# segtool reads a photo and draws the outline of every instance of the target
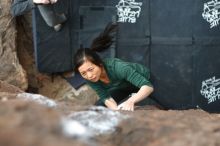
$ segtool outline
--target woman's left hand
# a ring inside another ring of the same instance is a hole
[[[133,111],[134,111],[134,102],[128,99],[129,100],[127,100],[119,105],[118,108],[118,110]]]

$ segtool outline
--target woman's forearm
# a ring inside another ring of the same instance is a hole
[[[142,100],[150,95],[153,91],[154,90],[153,87],[152,87],[145,85],[141,87],[138,92],[129,98],[128,101],[130,101],[134,103],[134,104]]]
[[[117,110],[117,104],[113,98],[110,98],[105,100],[105,105],[109,108],[113,110]]]

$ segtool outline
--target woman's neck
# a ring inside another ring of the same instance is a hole
[[[110,80],[106,71],[104,67],[102,67],[102,72],[100,78],[101,81],[106,84],[110,83]]]

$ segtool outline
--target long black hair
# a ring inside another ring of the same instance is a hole
[[[114,36],[111,34],[116,31],[117,26],[118,25],[109,23],[105,28],[103,32],[99,34],[99,36],[94,39],[90,48],[82,48],[78,49],[75,55],[74,56],[74,71],[77,72],[78,72],[78,68],[86,61],[88,60],[89,61],[96,65],[101,67],[103,63],[102,59],[100,57],[96,52],[101,52],[106,49],[110,47],[114,41],[113,40]]]

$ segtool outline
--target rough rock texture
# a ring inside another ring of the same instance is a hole
[[[91,88],[86,85],[85,85],[81,87],[77,90],[72,87],[68,82],[61,77],[59,76],[57,76],[53,78],[55,79],[49,78],[45,78],[43,82],[41,82],[41,88],[39,88],[39,93],[51,98],[59,100],[71,100],[80,105],[89,105],[94,104],[97,99],[98,98],[96,94]]]
[[[187,146],[219,146],[220,127],[219,122],[220,118],[220,114],[210,114],[200,110],[193,110],[179,111],[169,110],[169,111],[154,109],[150,107],[137,107],[134,112],[128,112],[122,111],[118,114],[113,111],[104,110],[104,112],[100,111],[93,108],[92,113],[99,112],[93,118],[91,112],[85,112],[91,109],[87,106],[75,106],[74,108],[71,104],[57,103],[61,106],[54,108],[48,108],[44,106],[30,102],[26,102],[16,99],[11,99],[0,103],[0,145],[15,146],[19,145],[26,146],[34,145],[37,146],[64,146],[75,145],[79,146],[83,145],[90,146],[103,146],[101,145],[110,146]],[[63,131],[61,124],[61,118],[68,115],[66,111],[70,113],[75,112],[77,116],[71,117],[71,119],[77,118],[75,120],[80,122],[82,117],[78,117],[78,113],[84,113],[83,117],[89,116],[85,120],[89,121],[94,123],[83,122],[69,125],[72,130],[77,130],[79,135],[77,136],[67,136]],[[108,122],[112,120],[110,119],[119,118],[118,115],[129,117],[124,119],[119,123],[113,127],[114,129],[111,133],[107,133],[88,135],[89,130],[87,131],[83,131],[87,137],[83,136],[80,130],[83,130],[83,126],[95,128],[94,118],[99,120],[97,127],[102,129],[100,123],[104,126],[102,127],[113,126]],[[66,108],[65,112],[62,109]]]
[[[23,91],[17,87],[9,84],[3,81],[0,81],[0,92],[4,92],[15,93],[22,93]]]
[[[60,129],[59,120],[60,115],[56,112],[54,110],[43,107],[36,104],[24,102],[17,100],[10,100],[12,101],[2,102],[0,104],[0,142],[1,146],[39,146],[70,146],[75,145],[80,146],[84,146],[86,145],[76,139],[71,139],[64,137]]]
[[[11,1],[5,0],[4,0],[0,2],[1,7],[0,20],[0,63],[0,80],[6,81],[6,82],[16,86],[22,89],[22,90],[26,90],[28,85],[27,82],[26,73],[21,66],[17,57],[16,49],[15,44],[16,46],[16,35],[15,22],[13,18],[11,16],[9,12]]]
[[[39,91],[41,81],[42,83],[41,79],[47,75],[40,74],[39,72],[38,72],[35,64],[34,53],[32,29],[32,18],[31,12],[21,16],[17,16],[16,19],[17,39],[16,38],[17,46],[17,53],[20,63],[27,73],[28,83],[28,87],[27,91],[29,92],[38,93]]]
[[[18,93],[23,93],[23,91],[19,88],[15,86],[14,86],[2,81],[0,81],[0,100],[3,101],[7,101],[9,99],[15,99]]]
[[[218,122],[220,119],[220,115],[210,114],[200,110],[173,111],[172,110],[168,111],[156,110],[146,110],[142,109],[130,114],[134,115],[134,120],[126,121],[121,125],[123,125],[120,133],[122,140],[117,143],[121,146],[132,146],[136,145],[147,146],[204,146],[219,146],[220,144],[218,139],[220,135],[220,126]],[[116,136],[116,141],[118,138]]]

